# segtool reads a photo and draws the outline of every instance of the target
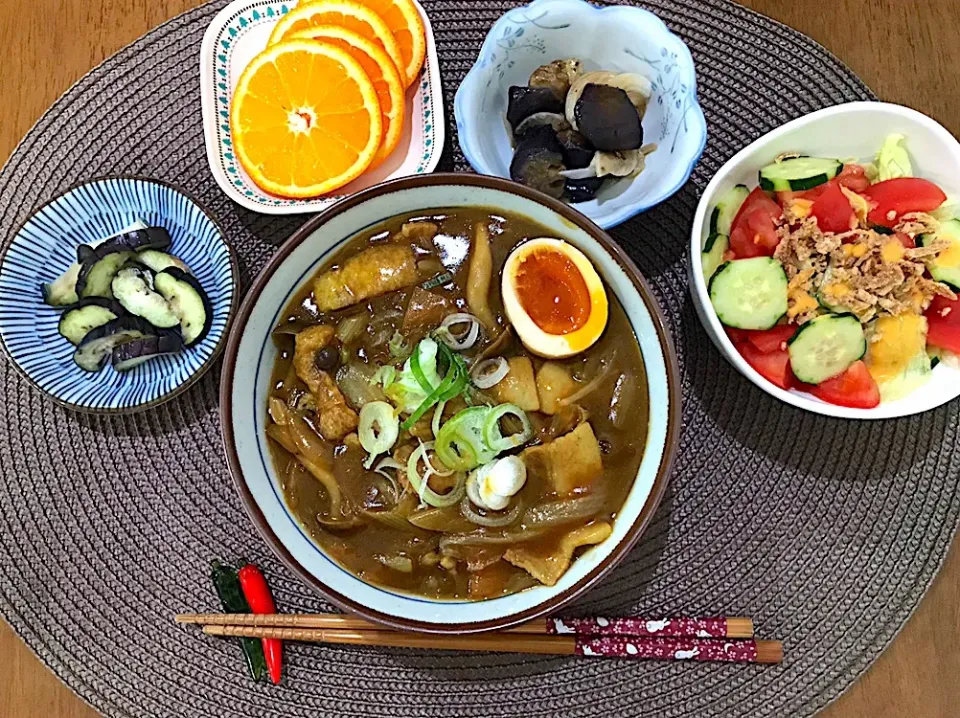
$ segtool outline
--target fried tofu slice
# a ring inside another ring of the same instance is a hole
[[[304,329],[296,335],[293,364],[298,377],[305,383],[313,396],[317,406],[318,427],[324,439],[337,441],[356,429],[358,424],[358,414],[348,406],[334,379],[326,372],[319,369],[315,362],[316,354],[330,343],[335,334],[334,328],[328,325],[319,325]]]
[[[529,473],[549,483],[558,495],[566,496],[578,489],[588,489],[603,472],[601,452],[598,441],[589,422],[583,422],[572,431],[546,444],[525,449],[521,454]]]
[[[509,373],[489,391],[499,403],[512,403],[527,412],[540,410],[540,403],[531,358],[524,356],[519,356],[508,359]]]
[[[601,521],[591,523],[564,534],[558,542],[537,542],[510,548],[504,554],[504,559],[510,563],[525,570],[539,582],[548,586],[553,586],[569,568],[574,553],[579,547],[599,544],[610,536],[613,527],[607,522]]]
[[[417,283],[419,277],[414,253],[409,246],[389,244],[371,247],[350,258],[339,268],[323,272],[314,281],[314,300],[319,311],[331,311],[344,308],[358,303]]]

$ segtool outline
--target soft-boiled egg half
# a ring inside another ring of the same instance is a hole
[[[507,258],[502,273],[502,295],[506,315],[524,346],[533,353],[548,358],[561,358],[571,356],[590,348],[600,337],[608,321],[608,300],[601,280],[589,259],[573,245],[556,238],[538,238],[527,241],[515,248]]]

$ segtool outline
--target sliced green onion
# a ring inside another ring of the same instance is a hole
[[[436,454],[445,465],[461,471],[467,471],[495,458],[496,454],[485,443],[483,437],[483,428],[491,408],[484,406],[464,408],[442,426],[436,436]]]
[[[399,435],[399,423],[393,407],[389,403],[381,401],[374,401],[364,405],[359,414],[358,434],[361,445],[370,455],[364,463],[364,467],[369,469],[377,455],[385,453],[393,447]]]
[[[401,429],[408,430],[431,408],[438,402],[447,401],[461,393],[468,384],[468,374],[465,362],[448,348],[440,344],[440,354],[448,359],[448,370],[439,386],[429,391],[427,397],[413,413],[401,425]],[[411,370],[413,370],[415,363],[412,359],[411,364]],[[412,356],[416,357],[417,353]]]
[[[422,353],[426,350],[428,340],[433,343],[433,340],[425,339],[417,345],[410,358],[410,366],[414,377],[420,385],[423,391],[429,395],[433,392],[435,388],[427,378],[421,366],[420,358]]]
[[[396,330],[388,343],[388,349],[392,357],[396,359],[404,359],[410,355],[410,347],[406,340],[400,332]]]
[[[447,402],[445,401],[441,401],[437,404],[431,426],[434,437],[436,437],[439,432],[442,418],[443,411]]]
[[[389,387],[396,380],[397,374],[396,368],[390,365],[381,366],[371,377],[369,382],[380,385],[385,389]]]
[[[526,413],[518,407],[512,404],[501,404],[488,411],[483,428],[483,439],[486,445],[497,454],[519,446],[529,440],[533,434],[532,428]],[[509,415],[517,417],[521,423],[521,431],[504,437],[499,423],[502,418]]]
[[[435,447],[434,441],[419,444],[410,457],[407,464],[407,476],[408,480],[423,502],[431,506],[440,507],[450,506],[460,502],[465,494],[466,475],[462,472],[458,472],[456,485],[448,492],[444,494],[438,494],[429,487],[429,479],[431,475],[446,475],[437,472],[429,460],[427,452]],[[419,465],[421,461],[427,466],[424,474],[419,474]]]

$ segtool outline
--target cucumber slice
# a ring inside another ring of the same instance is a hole
[[[834,159],[807,157],[798,157],[775,162],[762,168],[759,173],[759,184],[762,189],[768,191],[802,191],[811,189],[832,179],[842,170],[843,165],[841,161]]]
[[[762,330],[772,328],[787,311],[788,305],[787,289],[788,285],[787,278],[782,266],[777,260],[769,257],[757,257],[727,262],[720,266],[710,281],[709,290],[711,301],[722,323],[733,328]]]
[[[733,222],[739,210],[749,193],[748,188],[743,184],[735,186],[723,194],[715,206],[711,214],[710,225],[710,236],[719,234],[729,236]],[[709,251],[709,248],[705,247],[704,251]]]
[[[931,275],[936,280],[947,284],[956,290],[960,290],[960,220],[952,219],[941,223],[938,231],[934,234],[925,234],[918,237],[919,244],[927,248],[937,239],[950,241],[950,245],[936,257],[928,260],[927,265]]]
[[[851,313],[822,315],[804,324],[788,342],[788,349],[792,371],[800,381],[811,384],[818,384],[840,374],[866,353],[867,343],[864,331],[859,319]]]
[[[705,280],[709,283],[716,270],[723,262],[723,257],[729,246],[729,239],[727,235],[721,234],[711,234],[707,241],[701,256],[703,271]]]

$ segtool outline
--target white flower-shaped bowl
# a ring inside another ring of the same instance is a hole
[[[594,200],[573,206],[603,228],[613,227],[669,198],[686,182],[703,151],[707,135],[705,120],[697,99],[695,67],[687,46],[656,15],[637,7],[595,7],[581,0],[539,0],[509,11],[494,24],[483,43],[478,59],[457,90],[454,108],[460,147],[475,172],[508,178],[512,149],[505,119],[509,86],[527,84],[531,71],[553,60],[571,57],[581,59],[584,69],[641,73],[651,81],[654,91],[643,120],[644,142],[658,144],[658,149],[648,157],[645,171],[635,179],[622,179],[606,183]]]
[[[710,214],[719,196],[737,184],[744,184],[750,188],[757,186],[759,169],[781,153],[796,151],[805,155],[870,160],[888,135],[896,132],[904,135],[915,175],[936,183],[950,196],[956,196],[960,190],[960,143],[944,128],[929,117],[906,107],[878,102],[854,102],[823,109],[792,121],[763,136],[739,152],[723,165],[707,186],[697,208],[691,235],[689,278],[692,297],[699,317],[712,341],[728,361],[749,380],[775,398],[805,410],[832,417],[859,419],[882,419],[906,416],[929,410],[960,396],[960,369],[943,361],[935,367],[928,382],[906,396],[871,409],[848,408],[826,403],[806,392],[780,389],[765,379],[744,360],[727,335],[712,306],[702,268],[701,252],[708,235]]]

